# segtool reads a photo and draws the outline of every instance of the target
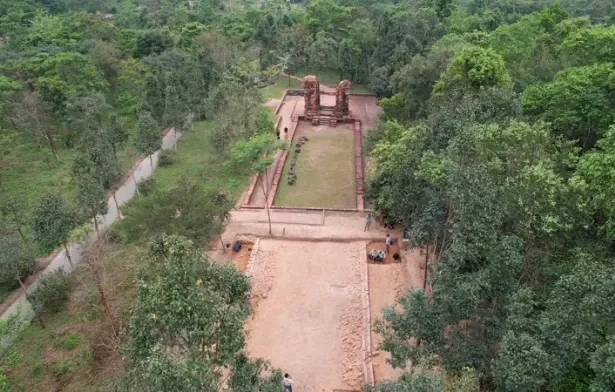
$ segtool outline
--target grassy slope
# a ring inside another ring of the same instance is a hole
[[[43,194],[49,192],[57,193],[70,202],[75,202],[75,188],[71,176],[71,169],[74,149],[65,147],[60,137],[56,136],[55,143],[59,153],[60,162],[54,158],[49,148],[45,145],[39,148],[31,136],[23,132],[15,132],[9,147],[10,151],[5,159],[6,163],[1,168],[4,180],[4,192],[9,195],[15,196],[27,202],[29,209],[32,209]],[[118,158],[121,170],[125,172],[132,167],[138,156],[130,140],[123,148],[118,151]],[[130,130],[134,133],[134,126]]]
[[[97,298],[91,284],[92,278],[84,265],[80,265],[74,275],[74,292],[65,311],[43,317],[48,327],[44,330],[36,323],[31,324],[6,355],[0,358],[0,369],[7,373],[13,391],[54,390],[62,384],[64,391],[97,391],[110,390],[110,383],[122,375],[122,362],[118,353],[105,351],[95,344],[100,335],[99,328],[104,328],[103,318],[95,302]],[[167,188],[173,185],[181,175],[228,192],[238,198],[249,179],[244,176],[237,176],[224,167],[223,159],[207,143],[207,131],[216,125],[213,121],[195,123],[194,128],[185,134],[179,145],[175,162],[169,166],[160,168],[155,172],[156,187]],[[111,256],[106,266],[108,287],[112,288],[112,300],[124,316],[123,321],[128,322],[127,311],[135,296],[134,287],[135,270],[139,262],[140,248],[133,245],[116,245],[111,248]],[[70,351],[61,347],[60,339],[68,333],[79,334],[79,345]],[[132,202],[139,202],[135,197]]]
[[[266,100],[281,98],[285,89],[301,89],[301,82],[295,79],[281,76],[275,83],[264,88],[262,90],[263,95]],[[290,80],[290,85],[288,84]]]
[[[12,391],[51,391],[55,390],[72,391],[111,391],[112,384],[122,373],[122,360],[118,352],[110,350],[100,344],[108,329],[97,303],[98,298],[94,285],[84,283],[93,281],[90,271],[84,266],[80,266],[71,277],[73,292],[64,310],[55,314],[44,314],[43,319],[46,328],[42,328],[38,323],[32,323],[0,360],[0,369],[6,373]],[[139,258],[138,248],[112,245],[105,269],[105,277],[107,282],[110,305],[114,312],[126,308],[135,296],[135,271]],[[122,318],[124,322],[128,320],[127,314],[124,310]]]
[[[243,176],[239,176],[226,168],[222,158],[209,144],[207,138],[207,132],[215,126],[215,122],[211,121],[195,122],[193,129],[187,131],[183,138],[178,142],[176,162],[171,166],[159,168],[155,174],[156,187],[169,188],[183,175],[188,177],[215,189],[227,192],[235,198],[239,197],[247,183],[248,179]]]

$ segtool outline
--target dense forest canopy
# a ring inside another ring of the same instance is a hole
[[[615,387],[615,246],[615,25],[614,0],[313,0],[306,1],[138,0],[0,0],[0,238],[2,262],[1,287],[13,288],[32,271],[33,255],[67,243],[71,231],[86,219],[105,213],[104,193],[121,177],[127,145],[146,156],[160,147],[160,131],[168,125],[189,133],[186,117],[217,119],[208,141],[221,155],[230,156],[234,146],[270,129],[272,120],[262,109],[262,88],[272,83],[279,74],[330,73],[367,86],[379,97],[383,115],[365,143],[370,160],[368,196],[377,212],[407,228],[413,244],[425,248],[429,260],[427,289],[410,292],[400,300],[400,308],[386,310],[377,328],[386,336],[382,348],[391,352],[393,364],[406,369],[400,381],[375,386],[381,391],[612,391]],[[26,188],[19,168],[23,143],[33,146],[46,164],[39,172],[67,163],[70,170],[61,184],[37,182]],[[147,361],[158,359],[157,340],[135,348],[141,337],[132,329],[131,371],[145,381],[152,375]],[[198,210],[206,202],[193,183],[181,184],[195,199],[181,201]],[[176,230],[198,241],[221,230],[198,234],[192,221]],[[159,207],[173,210],[168,193],[155,195]],[[148,313],[148,290],[144,286],[137,310]],[[197,377],[186,381],[185,390],[212,382]],[[193,369],[174,368],[174,383]],[[232,333],[239,333],[246,310],[242,308]],[[46,221],[62,223],[50,234]],[[47,192],[68,194],[69,203]],[[189,365],[202,370],[201,356]],[[185,246],[184,240],[175,238],[170,246]],[[245,287],[237,301],[244,307]],[[164,253],[155,256],[168,262],[171,257]],[[162,265],[176,274],[173,264]],[[213,208],[209,216],[223,216]]]

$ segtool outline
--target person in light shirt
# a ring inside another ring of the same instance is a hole
[[[292,392],[292,379],[288,373],[285,373],[284,376],[283,382],[284,388],[286,392]]]

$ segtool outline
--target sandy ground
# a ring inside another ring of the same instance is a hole
[[[389,306],[394,306],[398,297],[405,293],[405,279],[402,263],[382,264],[370,264],[368,265],[369,287],[370,309],[372,325],[378,319],[382,319],[382,309]],[[374,378],[376,382],[386,379],[396,380],[401,374],[402,369],[394,369],[386,362],[390,358],[390,354],[384,351],[380,351],[379,347],[383,338],[372,330],[371,336],[372,348],[372,361],[374,372]]]
[[[315,222],[314,212],[305,212],[281,213],[276,214],[272,224],[272,236],[284,238],[329,241],[342,240],[340,241],[377,240],[383,241],[388,232],[394,240],[401,237],[401,232],[397,230],[387,230],[375,224],[367,231],[363,231],[365,218],[364,214],[356,212],[343,213],[326,211],[324,215],[324,223],[320,217],[321,224],[305,224]],[[231,241],[236,237],[247,236],[265,237],[269,236],[267,222],[262,220],[256,221],[250,220],[254,215],[253,211],[243,211],[233,211],[231,222],[227,225],[227,229],[223,236],[225,242]]]
[[[296,391],[360,390],[363,384],[362,343],[362,313],[360,261],[361,243],[317,243],[271,240],[260,240],[258,256],[251,261],[247,272],[253,282],[253,294],[258,296],[253,317],[245,325],[249,335],[247,347],[250,355],[267,359],[275,366],[292,375]]]

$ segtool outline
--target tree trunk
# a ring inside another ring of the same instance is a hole
[[[153,159],[153,154],[150,154],[149,157],[151,165],[152,172],[152,174],[154,170]]]
[[[427,280],[428,272],[427,274],[428,269],[429,253],[429,245],[427,245],[426,250],[425,262],[424,269],[424,273],[423,288],[424,292],[426,292]]]
[[[99,228],[97,220],[97,215],[94,209],[94,207],[92,207],[92,211],[94,223],[97,234],[101,234],[99,232]]]
[[[131,174],[135,185],[135,189],[137,196],[140,196],[140,193],[138,188],[138,184],[134,175],[134,170]]]
[[[94,267],[95,271],[95,274],[97,282],[97,287],[103,309],[103,314],[104,314],[112,329],[114,336],[117,337],[119,336],[119,329],[116,324],[117,324],[109,306],[100,271],[98,271],[98,267]]]
[[[47,139],[49,146],[57,161],[58,160],[59,162],[60,159],[56,148],[53,139],[53,134],[49,132],[45,134],[45,138]]]
[[[19,227],[18,226],[17,231],[19,234],[21,238],[24,242],[27,242],[26,238],[21,228]]]
[[[71,267],[71,271],[73,269],[73,265],[71,256],[66,242],[62,245],[64,245],[65,252],[68,260]]]
[[[222,236],[223,235],[219,234],[219,238],[221,243],[222,249],[224,251],[225,251],[225,247]]]
[[[270,236],[272,233],[272,228],[270,212],[268,200],[268,197],[269,193],[267,189],[268,187],[268,181],[267,170],[265,167],[264,172],[264,178],[262,182],[261,182],[263,193],[265,197],[265,205],[267,213],[268,218],[269,232]]]
[[[116,191],[114,191],[113,194],[113,198],[116,208],[118,212],[118,216],[121,220],[121,218],[122,217],[120,207],[118,201],[117,203],[116,195]]]

